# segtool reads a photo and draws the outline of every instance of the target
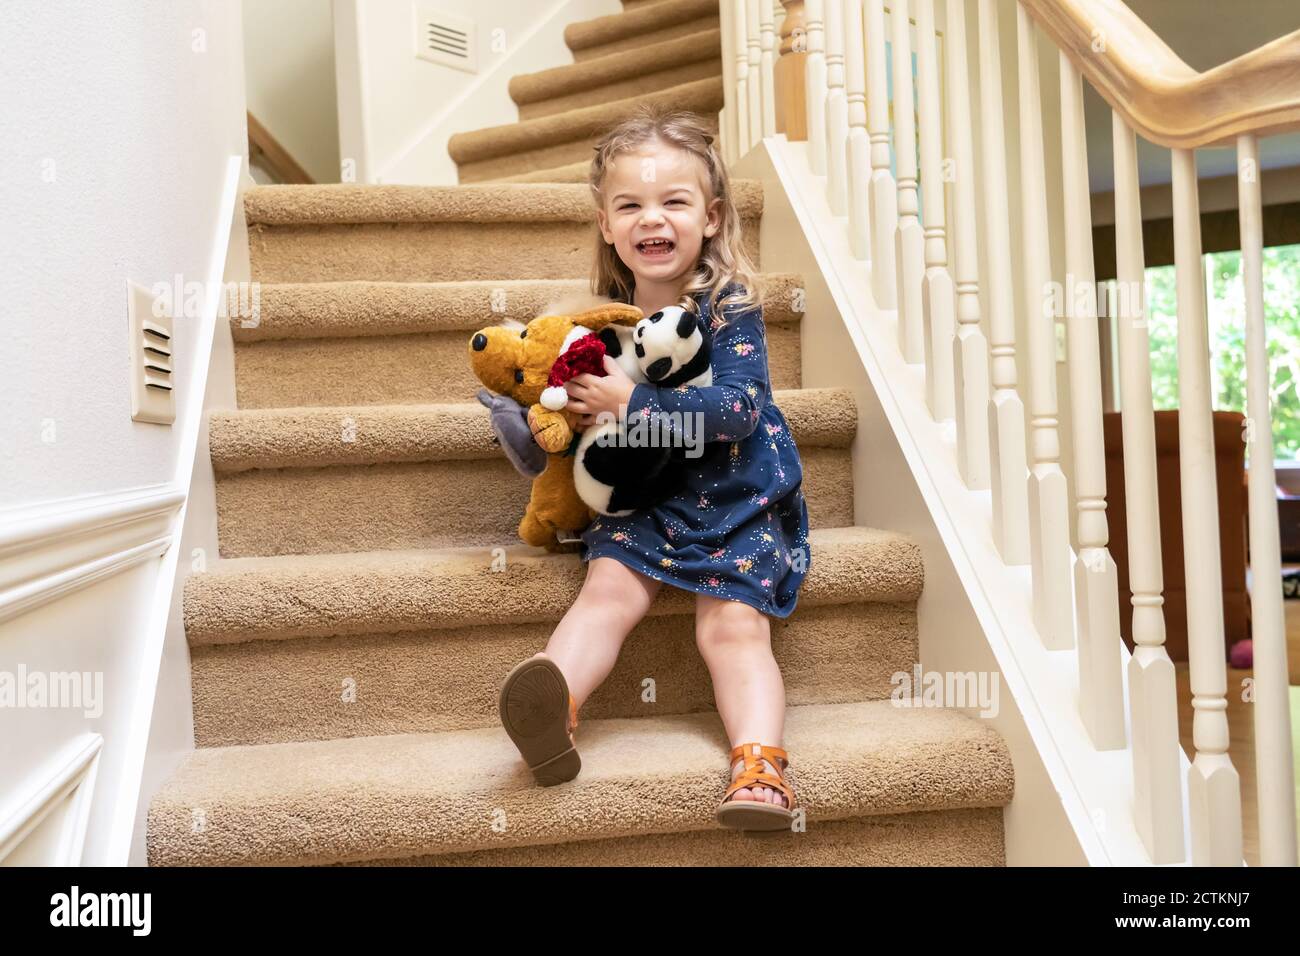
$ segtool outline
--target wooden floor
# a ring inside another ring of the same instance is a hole
[[[1251,703],[1242,701],[1242,680],[1252,676],[1253,671],[1228,667],[1227,673],[1227,712],[1230,736],[1230,756],[1240,776],[1243,823],[1243,839],[1245,858],[1250,865],[1259,865],[1259,837],[1256,789],[1253,712]],[[1296,777],[1298,831],[1300,831],[1300,600],[1284,600],[1287,638],[1293,754]],[[1189,759],[1194,757],[1190,681],[1187,662],[1177,662],[1180,739]]]

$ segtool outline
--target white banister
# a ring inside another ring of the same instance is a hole
[[[808,138],[808,152],[810,168],[815,175],[826,175],[826,124],[827,68],[825,53],[825,0],[805,0],[805,17],[808,54],[805,69],[806,97],[806,115]]]
[[[1153,405],[1150,371],[1150,350],[1144,303],[1144,260],[1135,133],[1118,114],[1112,114],[1115,190],[1116,271],[1118,288],[1121,403],[1129,584],[1132,595],[1132,635],[1134,647],[1128,671],[1134,776],[1134,822],[1153,864],[1179,863],[1185,858],[1175,671],[1166,649]]]
[[[966,49],[966,0],[947,0],[945,46],[948,82],[947,129],[953,152],[954,221],[953,225],[957,331],[953,349],[957,457],[962,478],[968,488],[982,490],[990,487],[988,412],[989,388],[988,344],[980,325],[979,269],[980,261],[976,232],[976,178],[972,130],[972,106],[969,88],[970,74]]]
[[[898,222],[895,240],[897,313],[900,347],[906,362],[916,365],[924,361],[924,336],[921,298],[921,281],[924,270],[923,233],[918,216],[916,140],[908,0],[892,0],[890,16],[894,119],[894,154],[898,191]]]
[[[775,104],[776,100],[775,87],[776,37],[774,11],[770,0],[759,0],[760,52],[760,77],[762,136],[773,136],[776,132]]]
[[[737,131],[735,153],[738,158],[746,154],[751,145],[749,94],[749,62],[747,16],[747,0],[735,0],[732,4],[735,66],[735,100],[733,106]]]
[[[894,238],[897,224],[897,190],[891,170],[887,80],[885,19],[883,0],[866,0],[865,34],[868,75],[868,127],[871,144],[871,167],[870,198],[872,291],[878,306],[883,309],[895,309],[897,300],[895,286],[896,278]]]
[[[1088,12],[1069,0],[803,0],[808,166],[827,186],[833,227],[844,231],[852,259],[836,248],[837,261],[869,260],[874,322],[898,321],[893,375],[924,362],[926,417],[908,413],[913,430],[955,419],[957,468],[968,490],[991,490],[993,542],[1004,568],[1029,564],[1029,575],[1011,574],[1006,583],[1029,592],[1033,628],[1044,649],[1077,651],[1051,660],[1076,669],[1078,715],[1094,751],[1129,749],[1133,773],[1131,801],[1118,794],[1126,837],[1097,825],[1103,843],[1141,842],[1152,864],[1239,865],[1242,861],[1241,790],[1229,748],[1218,510],[1207,318],[1194,152],[1173,150],[1173,195],[1178,314],[1180,472],[1195,754],[1186,779],[1181,771],[1176,670],[1166,648],[1160,510],[1136,134],[1125,97],[1111,86],[1116,270],[1114,374],[1119,384],[1131,608],[1122,608],[1107,511],[1107,460],[1083,83],[1105,84],[1105,74],[1078,44]],[[1297,861],[1294,781],[1271,433],[1271,382],[1265,334],[1262,213],[1256,136],[1237,137],[1249,406],[1251,590],[1256,685],[1255,728],[1261,863],[1294,866]],[[752,60],[756,30],[765,56],[772,22],[764,0],[730,0],[747,71],[734,85],[746,94],[741,154],[763,136],[770,90],[758,80],[767,64]],[[1062,205],[1049,189],[1038,31],[1058,44]],[[1073,475],[1063,470],[1055,321],[1065,322]],[[1015,8],[1015,63],[1003,62],[1001,46],[1011,27],[1000,11]],[[1003,84],[1015,69],[1015,116],[1007,119]],[[1052,251],[1063,244],[1064,288],[1054,283]],[[1124,671],[1123,635],[1131,620],[1133,652]],[[1005,634],[1022,641],[1030,628],[1019,618]],[[987,548],[987,517],[969,528]],[[1011,208],[1017,209],[1017,247],[1012,248]],[[949,514],[969,504],[944,498]],[[1063,212],[1059,234],[1050,226],[1057,211]],[[1125,46],[1130,67],[1142,59]]]
[[[851,251],[855,258],[866,259],[869,254],[869,235],[870,141],[867,129],[865,58],[861,0],[844,0],[845,65],[848,130],[846,150],[848,225]]]
[[[1188,644],[1194,715],[1193,732],[1195,755],[1189,777],[1189,804],[1192,828],[1192,864],[1200,866],[1236,866],[1242,863],[1242,841],[1240,780],[1227,752],[1229,747],[1222,582],[1215,455],[1204,266],[1201,254],[1199,204],[1194,150],[1172,150],[1175,258],[1178,321],[1179,463],[1182,501]]]
[[[1016,4],[1018,61],[1020,168],[1023,267],[1029,389],[1031,463],[1028,484],[1033,615],[1040,638],[1048,649],[1060,650],[1074,647],[1068,490],[1061,464],[1055,365],[1055,313],[1051,291],[1051,270],[1039,66],[1036,31],[1023,4]]]
[[[955,293],[948,267],[945,214],[945,189],[942,171],[942,144],[934,0],[917,0],[917,21],[921,164],[922,206],[925,269],[920,290],[928,407],[933,417],[939,420],[955,418],[953,352]]]
[[[1281,573],[1270,399],[1271,374],[1267,354],[1263,295],[1261,174],[1256,136],[1246,135],[1238,139],[1238,177],[1242,265],[1241,272],[1244,285],[1249,467],[1249,524],[1254,692],[1253,708],[1260,861],[1265,866],[1297,866],[1297,840],[1294,771],[1290,727],[1288,663],[1281,590],[1277,585]]]
[[[1009,227],[1004,124],[997,0],[979,0],[979,46],[981,153],[985,203],[984,240],[991,343],[991,373],[993,392],[989,406],[990,456],[994,538],[1003,560],[1011,566],[1029,563],[1029,542],[1024,407],[1017,390],[1014,308]]]
[[[839,216],[847,214],[847,166],[846,145],[848,133],[848,117],[845,84],[843,13],[843,3],[851,0],[825,0],[826,25],[826,56],[828,83],[826,103],[827,155],[827,197],[832,212]]]
[[[1078,520],[1077,531],[1079,551],[1074,571],[1078,655],[1080,716],[1095,748],[1102,750],[1120,749],[1126,745],[1120,648],[1121,642],[1117,569],[1110,552],[1106,504],[1106,481],[1095,277],[1082,78],[1064,51],[1059,54],[1062,139],[1066,286],[1063,293],[1068,335],[1068,365]]]
[[[746,0],[746,12],[745,16],[748,69],[747,75],[748,85],[747,93],[749,108],[748,122],[749,138],[747,149],[760,141],[763,134],[763,90],[760,7],[766,0]]]

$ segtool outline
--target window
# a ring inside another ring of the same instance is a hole
[[[1290,463],[1300,457],[1300,244],[1263,249],[1264,307],[1271,375],[1272,419],[1275,460]],[[1210,374],[1214,409],[1245,412],[1245,311],[1239,251],[1205,254],[1207,305],[1211,362]],[[1155,409],[1178,408],[1178,376],[1175,267],[1171,265],[1145,269],[1148,330],[1150,339],[1152,387]]]

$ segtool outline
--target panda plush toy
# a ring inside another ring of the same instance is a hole
[[[575,450],[574,485],[583,502],[602,515],[622,516],[656,504],[677,492],[684,475],[687,449],[676,444],[665,446],[660,440],[665,434],[652,420],[644,430],[648,442],[639,446],[628,443],[625,427],[617,422],[592,424],[581,435]],[[695,314],[673,305],[644,318],[634,327],[607,327],[601,333],[607,352],[636,382],[670,389],[683,385],[706,387],[712,384],[709,343]]]

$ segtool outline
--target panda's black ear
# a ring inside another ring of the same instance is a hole
[[[681,338],[689,338],[696,329],[697,325],[695,317],[691,312],[683,311],[677,323],[677,335]]]
[[[612,326],[607,326],[597,333],[599,339],[604,343],[606,350],[606,354],[613,358],[617,359],[621,355],[622,347],[617,334]]]
[[[652,324],[660,321],[663,317],[663,311],[661,310],[654,313],[647,318]]]

